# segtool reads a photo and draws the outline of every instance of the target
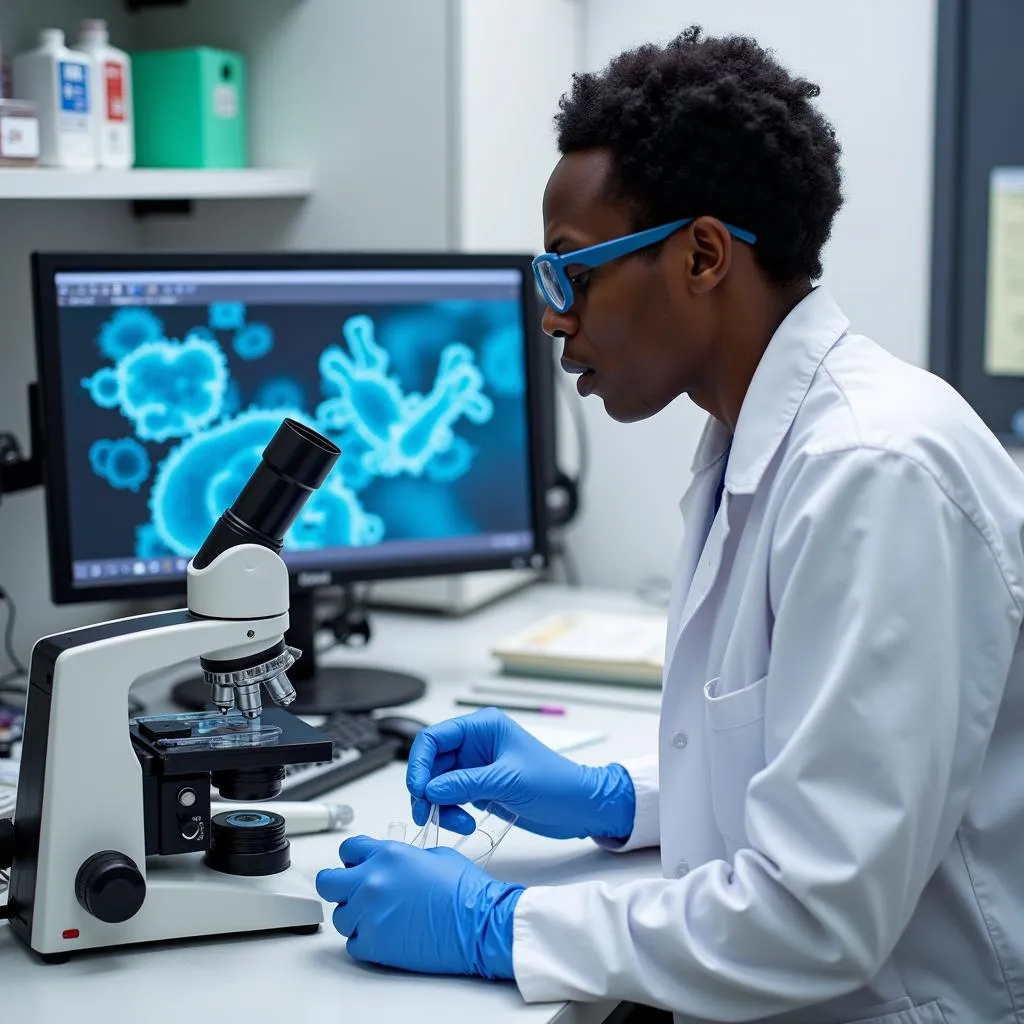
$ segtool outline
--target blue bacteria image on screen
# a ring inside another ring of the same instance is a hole
[[[426,465],[426,475],[430,480],[440,483],[447,483],[458,479],[468,472],[472,464],[475,453],[474,447],[465,438],[455,437],[448,448],[435,454]]]
[[[342,453],[339,459],[340,470],[348,486],[355,491],[363,490],[373,481],[374,475],[363,459],[371,449],[354,429],[349,429],[338,436],[336,442]]]
[[[452,342],[442,349],[433,387],[429,393],[404,395],[397,380],[388,376],[389,354],[375,341],[373,320],[366,316],[352,316],[342,325],[348,353],[339,346],[330,346],[320,355],[319,366],[325,392],[335,391],[338,396],[326,399],[317,409],[317,419],[337,432],[350,424],[369,448],[363,457],[363,465],[376,475],[393,476],[404,472],[419,476],[434,455],[447,449],[455,439],[451,427],[462,416],[479,425],[493,416],[493,402],[483,393],[484,377],[469,346]]]
[[[160,442],[189,435],[208,426],[220,416],[228,378],[226,358],[216,343],[195,336],[184,342],[164,341],[150,342],[140,346],[120,361],[117,367],[118,397],[122,414],[134,422],[136,435],[142,440]]]
[[[253,404],[263,409],[290,408],[303,408],[306,403],[306,397],[305,390],[301,384],[292,378],[284,376],[278,376],[270,379],[261,384],[254,396]]]
[[[81,384],[88,392],[94,403],[101,408],[110,409],[117,407],[120,403],[120,384],[115,368],[105,367],[96,371],[91,377],[82,379]]]
[[[241,389],[236,379],[232,378],[228,380],[221,406],[221,419],[226,419],[234,417],[241,410],[242,404],[242,400]]]
[[[89,458],[91,467],[96,475],[106,480],[116,489],[137,492],[149,477],[151,467],[149,455],[144,447],[133,438],[124,438],[116,440],[98,439],[89,448]]]
[[[156,529],[152,523],[145,523],[135,528],[135,557],[142,559],[162,558],[174,554],[170,547],[164,543]]]
[[[481,355],[481,365],[487,382],[495,393],[504,397],[517,397],[523,394],[525,387],[523,360],[523,340],[521,330],[517,324],[511,324],[495,331],[488,336],[483,343]]]
[[[274,346],[274,332],[269,326],[259,323],[252,323],[241,327],[236,334],[233,341],[233,347],[236,354],[244,360],[255,360],[267,356],[272,350]]]
[[[236,302],[217,302],[210,305],[208,311],[208,321],[209,327],[219,330],[234,330],[242,327],[245,322],[246,308],[244,303]]]
[[[460,312],[450,302],[446,301],[404,311],[391,312],[376,325],[376,341],[387,351],[391,368],[407,380],[423,380],[429,373],[445,344],[457,335]]]
[[[293,550],[313,549],[338,545],[366,546],[378,543],[384,536],[384,521],[380,516],[363,510],[354,491],[348,488],[340,475],[333,475],[322,488],[312,494],[305,508],[286,538],[286,546]]]
[[[116,310],[112,317],[101,326],[97,340],[98,347],[107,358],[116,362],[144,343],[161,339],[164,335],[164,327],[162,321],[149,309],[142,307],[124,307]]]
[[[455,487],[439,487],[425,478],[405,475],[375,483],[374,507],[387,523],[389,536],[397,536],[407,539],[468,535],[479,532],[481,526],[471,516]]]
[[[333,441],[342,450],[338,462],[338,470],[348,488],[356,492],[363,490],[373,481],[374,475],[364,462],[364,457],[371,449],[354,428],[344,424],[336,428],[329,414],[325,418],[320,416],[321,408],[318,408],[315,423],[316,429]]]
[[[157,535],[177,555],[190,557],[197,550],[221,512],[233,502],[261,458],[264,449],[286,415],[314,426],[301,411],[249,409],[232,419],[186,439],[171,452],[158,469],[150,495],[150,510]],[[310,497],[285,539],[286,549],[373,544],[383,538],[384,526],[381,517],[365,512],[336,467],[323,486]]]
[[[216,336],[212,330],[205,326],[200,325],[189,328],[185,334],[183,340],[187,342],[192,339],[196,339],[216,343]]]

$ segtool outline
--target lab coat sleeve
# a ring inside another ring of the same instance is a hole
[[[836,998],[866,984],[890,955],[933,871],[953,838],[984,754],[1020,628],[1021,613],[1001,570],[999,551],[924,468],[908,456],[856,448],[810,457],[783,482],[783,505],[772,535],[769,596],[773,622],[763,725],[765,764],[746,784],[746,845],[729,861],[709,861],[678,880],[642,880],[619,885],[597,882],[525,890],[514,919],[514,970],[519,989],[528,1001],[624,998],[715,1021],[753,1020]]]
[[[619,762],[626,770],[632,783],[635,797],[635,808],[633,828],[630,837],[624,841],[599,838],[595,840],[602,847],[613,852],[625,852],[659,845],[660,832],[658,786],[658,758],[653,756],[624,760]]]

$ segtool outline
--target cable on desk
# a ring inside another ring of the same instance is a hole
[[[12,598],[5,588],[0,587],[0,599],[7,605],[7,617],[4,634],[4,644],[5,652],[12,666],[11,670],[0,677],[0,692],[25,692],[26,688],[24,684],[12,685],[15,680],[21,679],[27,676],[27,670],[18,656],[13,643],[13,635],[17,612],[16,606]]]
[[[552,539],[550,543],[550,551],[552,558],[560,564],[565,581],[568,586],[577,588],[582,585],[578,565],[570,552],[564,536],[560,536],[557,540]]]

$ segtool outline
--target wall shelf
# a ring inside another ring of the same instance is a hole
[[[41,168],[0,168],[0,200],[172,200],[302,198],[312,193],[312,174],[305,170],[256,168],[221,170],[138,169],[126,171],[102,170],[84,172]]]

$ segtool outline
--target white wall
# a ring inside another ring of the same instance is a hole
[[[580,62],[580,13],[583,7],[577,0],[463,0],[459,5],[455,105],[457,121],[454,187],[457,222],[456,245],[469,250],[541,252],[543,240],[541,198],[547,178],[558,158],[553,122],[558,100]]]
[[[921,364],[926,362],[936,0],[747,0],[584,0],[583,64],[594,71],[619,51],[646,41],[665,42],[693,22],[714,34],[735,32],[754,36],[790,69],[822,84],[821,109],[833,121],[842,142],[846,200],[825,255],[825,283],[858,329],[902,357]],[[584,402],[593,455],[583,514],[572,539],[586,583],[632,588],[647,575],[670,575],[681,532],[678,501],[689,480],[688,468],[704,416],[684,398],[649,422],[623,426],[610,421],[598,400]]]

